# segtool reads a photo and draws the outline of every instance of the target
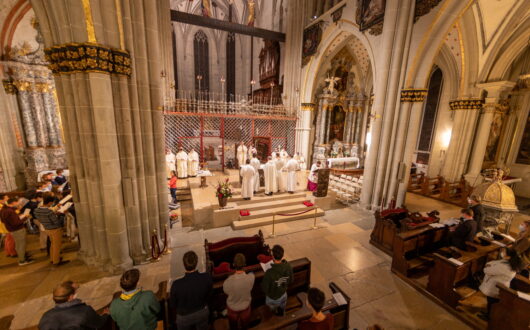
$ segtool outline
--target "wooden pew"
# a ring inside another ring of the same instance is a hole
[[[443,186],[439,198],[446,202],[455,204],[459,205],[463,207],[467,206],[467,199],[470,195],[473,189],[466,181],[463,175],[459,182],[452,183],[447,181],[446,180]]]
[[[311,317],[312,313],[311,309],[307,304],[307,293],[301,292],[294,297],[297,300],[299,307],[289,311],[283,316],[274,315],[267,306],[263,305],[253,310],[253,314],[252,319],[260,320],[259,324],[251,328],[256,330],[277,329],[283,329],[289,327],[293,327],[301,321]],[[326,302],[322,310],[325,313],[332,313],[334,320],[334,330],[345,330],[349,329],[350,298],[333,281],[328,285],[333,293],[340,293],[344,298],[347,304],[339,305],[332,296]],[[219,319],[214,322],[213,328],[216,330],[228,330],[228,321],[225,319]]]
[[[465,251],[459,250],[461,257],[457,258],[449,258],[439,253],[434,253],[434,266],[430,269],[427,290],[436,297],[453,308],[457,307],[460,300],[472,295],[475,291],[467,285],[474,274],[483,270],[485,264],[497,254],[502,247],[494,243],[487,246],[483,246],[476,243],[468,243],[469,247],[476,251]],[[500,242],[505,244],[506,242]]]
[[[518,291],[530,294],[530,282],[528,279],[518,275],[512,283],[515,289],[508,288],[504,285],[498,284],[500,301],[492,306],[490,318],[488,325],[488,330],[493,330],[500,329],[507,330],[526,329],[530,328],[530,301],[520,297],[519,298]]]
[[[424,173],[411,173],[409,179],[407,190],[410,191],[417,191],[421,190],[422,185],[424,178]]]
[[[443,246],[449,227],[435,228],[428,226],[422,228],[400,233],[395,237],[391,270],[408,278],[414,271],[420,270],[432,264],[432,260],[431,253]]]
[[[306,258],[302,258],[291,261],[289,261],[293,269],[293,281],[288,289],[288,294],[289,298],[287,304],[288,308],[300,307],[296,300],[296,294],[300,292],[306,292],[309,288],[310,284],[311,266],[310,260]],[[226,296],[223,290],[224,280],[214,281],[213,286],[213,292],[209,306],[211,312],[222,312],[226,307]],[[255,272],[255,279],[254,286],[252,290],[252,306],[257,307],[265,304],[265,296],[261,287],[261,283],[264,276],[263,270],[261,268]]]
[[[421,185],[421,194],[428,196],[440,194],[440,192],[444,183],[444,179],[442,176],[438,176],[434,178],[425,177]]]

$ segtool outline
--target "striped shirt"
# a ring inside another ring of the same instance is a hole
[[[55,229],[60,228],[62,227],[62,223],[60,219],[58,217],[51,209],[44,207],[38,207],[38,208],[34,210],[34,215],[36,220],[37,220],[43,225],[46,230],[51,230]]]

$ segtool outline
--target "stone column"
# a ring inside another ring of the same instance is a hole
[[[302,48],[304,23],[307,13],[308,1],[304,0],[293,0],[288,2],[286,22],[286,36],[284,62],[283,66],[284,70],[283,100],[284,104],[292,115],[299,113],[300,95],[300,79],[302,67],[300,53]]]
[[[493,119],[496,110],[502,93],[514,87],[516,82],[506,81],[499,81],[497,82],[491,82],[477,85],[477,87],[484,89],[488,93],[484,104],[478,127],[476,133],[468,170],[466,175],[466,179],[470,184],[474,186],[481,183],[481,179],[479,177],[482,166]]]
[[[459,98],[449,102],[450,109],[454,112],[454,118],[450,141],[449,145],[441,173],[444,178],[450,182],[454,182],[460,179],[463,174],[470,155],[470,150],[472,146],[473,133],[479,113],[482,108],[482,100],[478,98]]]
[[[71,0],[64,2],[49,0],[31,0],[42,27],[47,52],[55,77],[71,173],[71,180],[81,239],[80,257],[88,263],[99,266],[110,271],[118,271],[143,262],[149,257],[151,232],[156,231],[160,235],[168,222],[167,193],[165,174],[162,81],[160,72],[167,72],[171,46],[163,47],[162,29],[170,29],[169,2],[136,0]],[[77,56],[64,58],[65,48]],[[64,13],[64,15],[47,15],[47,13]]]
[[[297,119],[296,134],[296,147],[295,152],[299,152],[303,156],[306,162],[310,160],[308,158],[309,154],[309,148],[311,125],[311,121],[313,113],[317,105],[313,103],[302,103],[300,109],[299,114]]]
[[[381,43],[381,53],[376,64],[378,68],[374,89],[376,95],[374,103],[375,116],[371,128],[372,140],[365,164],[363,187],[360,199],[361,206],[369,208],[378,208],[382,199],[386,184],[390,175],[391,163],[390,155],[392,150],[393,138],[397,123],[396,116],[399,112],[399,95],[400,87],[405,75],[413,23],[415,2],[411,0],[402,1],[386,1],[385,18]]]
[[[371,96],[370,99],[364,102],[362,122],[361,123],[361,127],[358,154],[359,152],[360,166],[364,166],[364,161],[366,156],[365,152],[366,148],[366,137],[368,125],[368,119],[371,113],[372,103],[373,98]]]

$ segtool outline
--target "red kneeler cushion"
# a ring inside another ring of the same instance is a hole
[[[215,274],[222,274],[231,272],[233,270],[230,268],[230,264],[227,262],[223,262],[219,264],[219,266],[213,268],[214,275]]]
[[[250,214],[249,210],[240,210],[240,216],[249,216]]]
[[[268,256],[263,254],[259,254],[257,257],[257,259],[258,259],[260,263],[266,263],[272,260],[273,259],[272,256]]]
[[[314,205],[314,204],[309,201],[304,201],[303,204],[308,207],[310,207]]]

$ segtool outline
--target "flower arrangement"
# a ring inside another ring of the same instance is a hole
[[[216,194],[218,198],[228,198],[232,197],[232,190],[231,186],[229,182],[229,178],[228,178],[223,182],[219,182],[216,190]]]

